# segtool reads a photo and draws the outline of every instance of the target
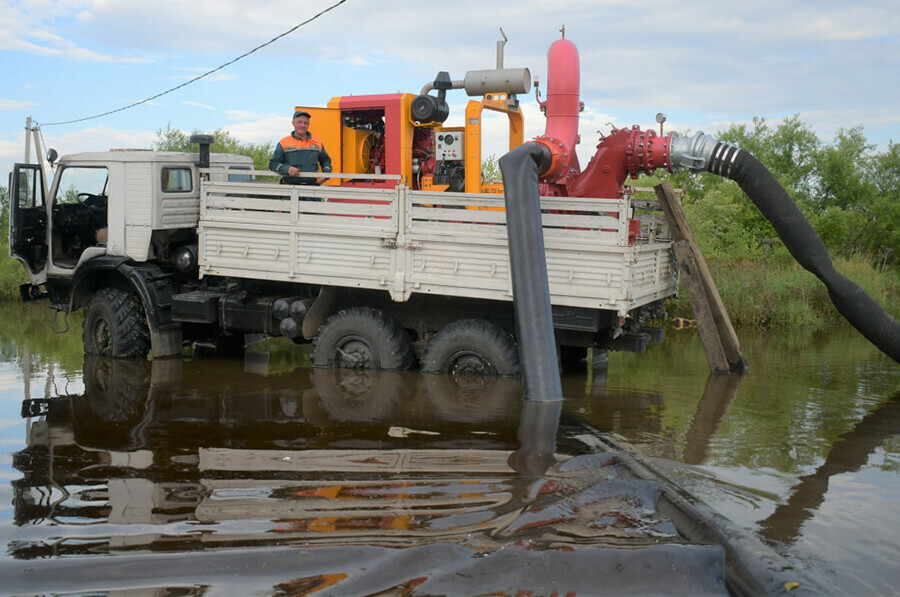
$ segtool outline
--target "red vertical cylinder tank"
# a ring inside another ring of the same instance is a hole
[[[578,120],[581,107],[580,98],[580,67],[577,47],[569,40],[563,38],[553,42],[548,51],[547,98],[543,104],[547,120],[544,136],[537,138],[549,147],[553,156],[553,163],[548,171],[544,173],[543,178],[559,182],[580,171],[575,150],[575,146],[578,140]]]

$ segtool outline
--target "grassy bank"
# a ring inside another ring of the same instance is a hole
[[[0,300],[4,301],[13,300],[18,301],[19,297],[19,285],[29,281],[22,266],[19,262],[5,256],[8,251],[0,259]]]
[[[828,327],[846,324],[831,302],[825,287],[817,278],[800,267],[790,255],[786,254],[758,260],[707,257],[709,268],[732,322],[737,328],[772,329],[798,328],[811,329]],[[835,266],[838,271],[856,283],[892,315],[900,319],[900,277],[894,271],[879,272],[863,259],[835,259]],[[682,287],[678,298],[671,301],[667,309],[670,318],[679,317],[694,319],[687,291]]]

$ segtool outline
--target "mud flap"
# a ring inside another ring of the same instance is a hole
[[[182,355],[183,343],[182,330],[180,324],[162,329],[151,329],[150,334],[151,344],[151,348],[153,359],[179,357]]]
[[[308,340],[313,338],[317,333],[322,324],[335,310],[338,294],[338,289],[331,286],[323,286],[320,291],[315,301],[303,320],[302,329],[302,334],[304,338]]]

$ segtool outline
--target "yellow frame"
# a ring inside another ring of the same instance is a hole
[[[465,170],[466,174],[465,191],[470,193],[487,192],[497,193],[497,185],[482,185],[482,149],[481,144],[482,112],[486,109],[507,114],[509,121],[509,151],[523,144],[524,140],[524,119],[521,109],[517,106],[512,108],[507,105],[508,95],[504,93],[491,93],[484,96],[480,101],[474,100],[469,101],[466,108],[465,134],[466,142]]]

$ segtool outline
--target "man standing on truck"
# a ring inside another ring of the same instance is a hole
[[[300,177],[302,172],[318,172],[320,165],[322,172],[328,173],[332,172],[331,158],[326,151],[321,140],[308,131],[311,116],[307,111],[297,110],[293,115],[292,123],[294,129],[292,133],[280,140],[275,149],[269,164],[270,169],[282,175],[282,184],[304,184],[309,185],[320,184],[325,180],[322,178]]]

